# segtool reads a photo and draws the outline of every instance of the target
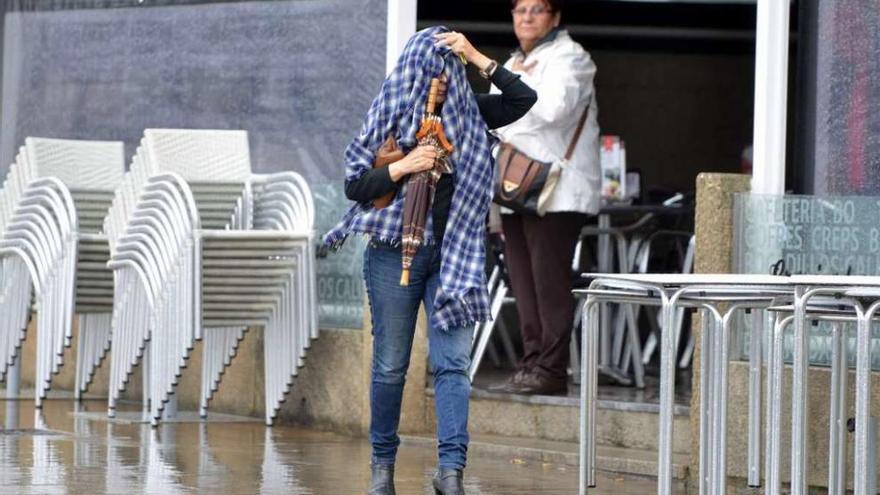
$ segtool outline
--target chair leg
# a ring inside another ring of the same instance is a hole
[[[570,367],[572,375],[572,381],[576,386],[581,384],[580,370],[581,368],[578,343],[575,332],[573,332],[570,342]]]
[[[205,329],[203,340],[203,353],[201,393],[199,411],[200,417],[207,417],[208,402],[213,398],[213,394],[217,391],[227,368],[235,355],[246,330],[246,327],[223,327],[218,328]]]
[[[640,336],[639,336],[635,309],[633,305],[626,305],[627,330],[628,342],[631,352],[635,384],[637,388],[642,389],[645,387],[644,376],[644,366],[642,362]]]
[[[469,373],[469,377],[472,382],[481,363],[484,354],[486,350],[495,327],[501,323],[499,318],[504,299],[508,290],[506,286],[503,282],[499,283],[490,307],[491,319],[481,325],[481,329],[479,333],[479,338],[474,349]]]
[[[688,341],[684,350],[683,350],[681,358],[679,362],[679,369],[685,369],[690,366],[692,362],[695,343],[693,332],[689,332]]]
[[[99,314],[84,314],[79,317],[79,331],[76,361],[75,397],[78,401],[83,394],[87,391],[96,370],[100,365],[110,347],[111,337],[111,316],[108,312]]]

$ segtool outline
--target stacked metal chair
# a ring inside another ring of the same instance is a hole
[[[292,172],[267,175],[251,174],[247,135],[245,131],[146,130],[130,169],[117,193],[105,226],[111,238],[111,266],[116,275],[113,322],[114,350],[112,357],[109,409],[111,416],[137,361],[144,361],[144,408],[150,422],[157,425],[196,340],[204,340],[200,414],[206,415],[209,401],[248,327],[264,326],[266,424],[271,424],[318,329],[313,244],[313,205],[310,190],[301,176]]]
[[[124,151],[122,142],[79,141],[37,138],[27,138],[8,174],[1,196],[0,227],[0,314],[0,377],[4,377],[8,367],[14,363],[24,337],[31,306],[32,286],[38,315],[35,390],[36,406],[40,406],[50,387],[52,375],[58,372],[62,364],[64,348],[70,346],[74,313],[80,314],[75,393],[77,398],[86,390],[94,372],[109,348],[112,295],[112,275],[106,266],[109,255],[106,236],[100,230],[116,188],[124,175]]]
[[[24,338],[30,312],[32,289],[29,268],[25,263],[26,257],[10,256],[6,255],[0,258],[0,311],[4,315],[0,322],[0,354],[3,358],[0,362],[0,377],[5,381],[10,367],[16,362],[18,350]],[[17,163],[12,163],[0,193],[0,243],[5,238],[7,229],[22,193],[26,188],[30,178],[24,175],[28,169],[21,169]],[[17,383],[8,384],[6,389],[17,390]],[[21,153],[17,159],[21,161]]]

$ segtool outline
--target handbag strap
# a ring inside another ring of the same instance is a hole
[[[564,157],[566,161],[570,160],[574,152],[577,143],[584,126],[588,113],[590,105],[589,101],[581,116],[579,121],[575,132]]]

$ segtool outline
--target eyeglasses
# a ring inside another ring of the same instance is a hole
[[[512,16],[523,17],[528,13],[535,17],[552,11],[548,7],[541,5],[535,5],[530,8],[524,7],[519,7],[511,10]]]

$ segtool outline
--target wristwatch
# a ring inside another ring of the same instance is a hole
[[[498,66],[497,62],[495,60],[491,60],[489,64],[487,65],[485,69],[481,69],[479,72],[480,76],[484,78],[484,79],[488,79],[492,77]]]

